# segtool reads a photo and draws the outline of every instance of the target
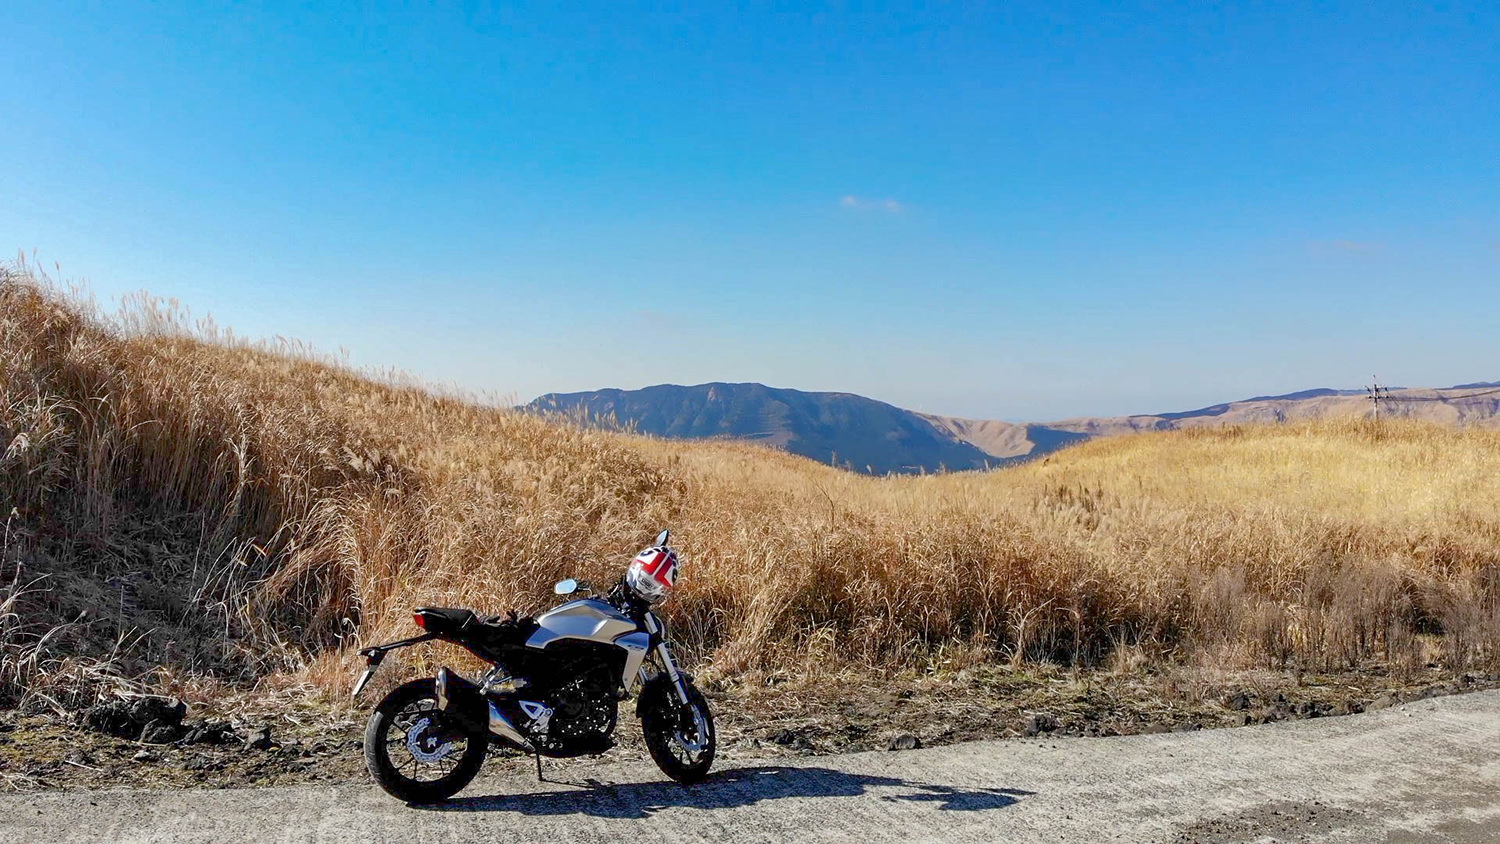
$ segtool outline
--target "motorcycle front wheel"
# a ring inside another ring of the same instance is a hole
[[[687,684],[688,703],[685,707],[669,688],[641,713],[641,721],[646,745],[654,761],[669,778],[684,784],[699,782],[707,775],[715,756],[716,740],[711,711],[704,697],[693,685]]]
[[[395,689],[378,704],[367,725],[364,742],[364,753],[368,769],[380,787],[393,796],[408,803],[432,803],[447,799],[468,785],[481,769],[489,740],[485,734],[474,735],[445,718],[439,709],[433,678],[410,681]]]

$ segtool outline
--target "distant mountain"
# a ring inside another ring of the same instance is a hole
[[[1044,423],[1016,423],[921,414],[857,395],[778,389],[754,383],[713,383],[693,386],[662,385],[631,391],[613,389],[542,396],[524,407],[533,412],[561,412],[662,437],[687,439],[724,438],[760,441],[822,462],[876,474],[984,468],[1034,458],[1098,436],[1225,424],[1272,423],[1369,413],[1372,407],[1365,390],[1314,389],[1219,404],[1188,411],[1120,417],[1083,417]],[[1382,401],[1380,413],[1447,423],[1500,427],[1500,382],[1479,382],[1445,389],[1398,388]]]
[[[631,391],[608,389],[593,392],[543,395],[526,406],[527,410],[582,414],[591,419],[627,426],[643,434],[680,439],[727,438],[761,441],[819,461],[875,474],[982,468],[995,460],[979,447],[951,435],[922,416],[885,403],[852,394],[777,389],[754,383],[712,383],[693,386],[659,385]]]
[[[996,420],[977,420],[922,414],[923,418],[959,441],[970,443],[987,454],[993,464],[1038,456],[1092,438],[1090,433],[1063,429],[1049,424],[1012,423]]]
[[[1276,396],[1258,397],[1185,412],[1106,418],[1081,418],[1049,423],[1054,428],[1097,436],[1144,430],[1166,430],[1207,425],[1280,423],[1327,417],[1369,414],[1374,409],[1365,390],[1337,390],[1324,388]],[[1437,389],[1415,388],[1393,388],[1381,402],[1381,414],[1452,424],[1500,426],[1500,394],[1474,390],[1490,385]]]

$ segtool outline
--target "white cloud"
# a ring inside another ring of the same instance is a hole
[[[1317,241],[1313,242],[1312,246],[1316,251],[1329,252],[1338,252],[1352,254],[1367,254],[1382,251],[1383,244],[1373,242],[1345,240]]]
[[[903,205],[894,198],[865,198],[852,195],[844,195],[839,202],[841,207],[855,211],[875,211],[894,214],[902,211]]]

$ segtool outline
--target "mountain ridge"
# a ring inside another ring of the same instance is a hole
[[[1037,458],[1074,444],[1102,436],[1213,425],[1278,423],[1368,413],[1373,409],[1367,391],[1323,387],[1220,403],[1191,410],[1108,417],[1075,417],[1047,422],[1010,422],[921,413],[852,393],[804,391],[749,382],[710,382],[694,385],[658,384],[636,390],[611,389],[543,395],[520,408],[530,412],[582,415],[589,423],[623,427],[644,434],[676,439],[726,438],[761,442],[822,462],[871,474],[981,469]],[[1500,428],[1500,382],[1476,382],[1447,388],[1393,388],[1381,402],[1381,414],[1455,424]]]
[[[640,433],[676,439],[730,438],[765,442],[793,453],[824,462],[872,474],[983,468],[992,458],[978,446],[949,435],[919,414],[870,398],[842,392],[812,392],[770,387],[754,382],[712,382],[689,386],[662,384],[629,391],[614,388],[578,393],[548,393],[523,407],[534,412],[581,413],[590,420],[627,427]]]

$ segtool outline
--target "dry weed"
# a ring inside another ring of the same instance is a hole
[[[339,692],[354,645],[407,634],[413,604],[535,609],[547,602],[547,584],[566,574],[607,582],[657,529],[670,526],[687,558],[685,582],[667,611],[687,654],[723,675],[753,671],[807,675],[850,669],[1035,662],[1129,668],[1165,661],[1328,670],[1374,660],[1412,668],[1434,659],[1455,668],[1500,665],[1500,432],[1342,419],[1278,427],[1203,429],[1094,441],[1029,464],[993,472],[881,478],[854,475],[754,445],[662,441],[489,407],[394,377],[361,374],[294,344],[256,345],[145,297],[108,319],[20,267],[0,274],[0,515],[7,515],[0,571],[0,693],[12,702],[73,677],[73,698],[107,677],[145,678],[160,667],[237,682],[291,673]]]

